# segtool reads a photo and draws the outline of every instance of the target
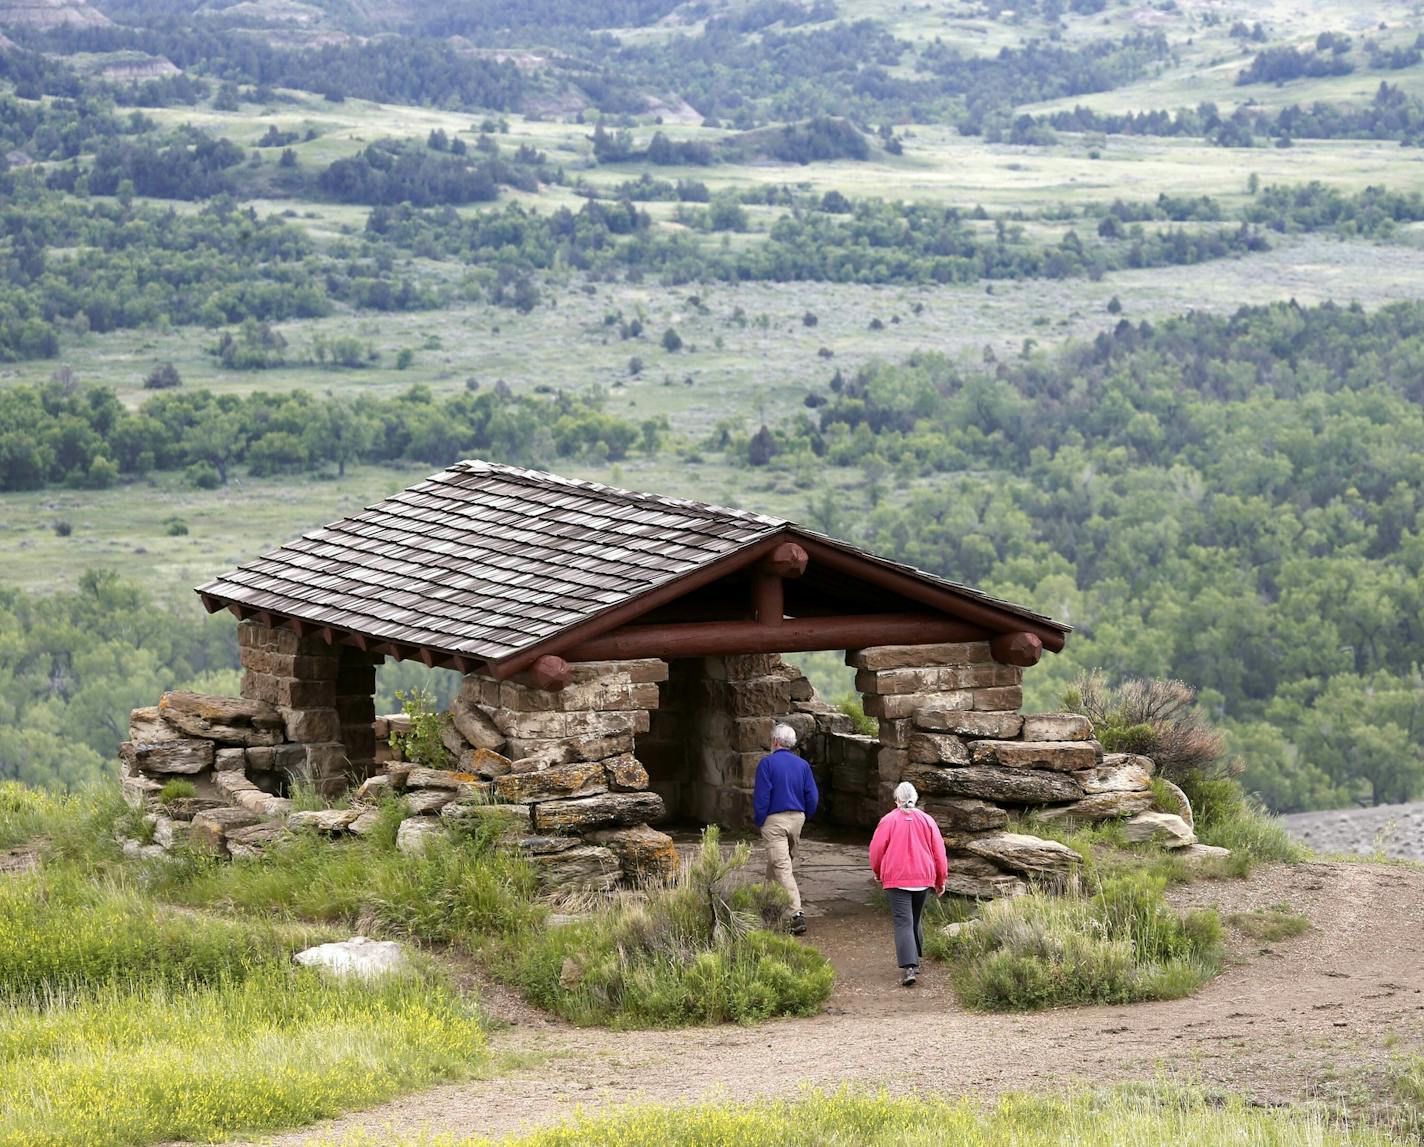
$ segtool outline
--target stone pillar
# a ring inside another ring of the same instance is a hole
[[[368,766],[374,755],[374,744],[367,748],[364,737],[358,751],[366,750],[360,761],[352,761],[342,737],[342,720],[337,708],[338,677],[343,667],[342,647],[329,646],[318,637],[299,638],[294,631],[284,628],[269,628],[250,620],[238,623],[238,642],[242,675],[241,697],[275,705],[282,717],[287,741],[305,746],[305,761],[297,778],[308,781],[326,796],[345,790],[355,767]]]
[[[751,654],[702,658],[703,681],[691,724],[695,774],[691,810],[700,821],[734,827],[751,826],[756,766],[770,749],[771,730],[778,719],[786,719],[791,713],[793,679],[800,676],[773,654]]]

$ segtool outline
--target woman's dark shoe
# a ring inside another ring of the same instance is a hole
[[[912,986],[917,982],[918,970],[918,966],[908,966],[902,969],[902,985],[907,987]]]
[[[793,935],[802,935],[807,931],[807,927],[804,915],[799,912],[792,914],[789,923],[789,932]]]

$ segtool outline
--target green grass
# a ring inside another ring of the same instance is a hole
[[[1104,879],[1094,894],[1076,897],[1033,891],[1017,899],[994,901],[983,906],[978,918],[951,938],[937,931],[926,936],[929,954],[949,961],[951,981],[963,1005],[976,1010],[1030,1010],[1065,1005],[1181,998],[1192,993],[1220,970],[1221,926],[1214,910],[1177,914],[1164,901],[1165,879],[1142,872]]]
[[[1288,903],[1282,902],[1269,907],[1231,913],[1226,918],[1226,922],[1251,938],[1264,941],[1278,941],[1299,935],[1310,929],[1311,925],[1309,918],[1299,912]]]
[[[581,1114],[554,1127],[498,1141],[504,1147],[905,1147],[1076,1147],[1083,1144],[1144,1147],[1173,1143],[1229,1144],[1247,1147],[1401,1147],[1405,1141],[1369,1124],[1351,1126],[1328,1110],[1292,1111],[1253,1105],[1241,1097],[1161,1085],[1062,1095],[1010,1095],[988,1104],[930,1095],[895,1095],[805,1090],[792,1099],[711,1104],[688,1107],[644,1106],[602,1114]],[[490,1147],[492,1139],[435,1140],[418,1136],[396,1141],[397,1147]],[[325,1140],[332,1147],[363,1147],[392,1141],[359,1135]]]
[[[48,1008],[0,1007],[0,1147],[58,1147],[80,1143],[100,1147],[178,1140],[211,1140],[305,1123],[485,1067],[483,1031],[473,1009],[440,982],[403,979],[370,986],[329,981],[319,973],[282,969],[198,989],[155,987],[135,993],[112,987],[89,999],[53,1001]]]
[[[52,831],[65,820],[66,816],[78,803],[75,796],[32,788],[13,781],[0,782],[0,849],[20,846]]]

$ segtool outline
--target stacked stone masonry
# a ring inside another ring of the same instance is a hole
[[[400,739],[411,727],[406,716],[374,716],[375,656],[246,621],[239,628],[241,699],[169,692],[156,707],[135,710],[121,755],[124,792],[154,817],[154,848],[170,849],[184,842],[241,860],[296,831],[358,837],[374,828],[382,799],[395,799],[404,816],[397,845],[414,854],[455,826],[496,821],[508,846],[530,860],[548,889],[603,889],[671,876],[679,865],[672,839],[651,826],[670,816],[739,828],[751,827],[754,774],[778,720],[794,728],[822,792],[821,822],[869,830],[892,805],[894,786],[910,779],[944,832],[951,868],[950,891],[980,897],[1020,894],[1031,880],[1059,884],[1072,878],[1079,858],[1060,844],[1007,830],[1010,818],[1030,811],[1043,819],[1091,821],[1126,816],[1130,835],[1188,849],[1196,844],[1184,795],[1178,815],[1152,812],[1154,764],[1146,757],[1103,753],[1086,718],[1071,714],[1021,715],[1021,668],[994,661],[987,642],[874,647],[846,655],[879,736],[858,733],[851,718],[818,698],[806,676],[774,654],[575,664],[567,687],[549,692],[523,680],[466,675],[440,728],[446,767],[428,768],[401,759]],[[299,780],[327,795],[351,793],[350,808],[294,813],[289,793]],[[173,776],[192,780],[197,794],[158,804],[155,796]]]

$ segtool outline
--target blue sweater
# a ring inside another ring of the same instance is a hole
[[[771,813],[788,811],[802,811],[808,819],[814,815],[818,806],[819,794],[810,766],[804,759],[787,749],[776,749],[760,761],[757,768],[754,792],[754,820],[759,828]]]

